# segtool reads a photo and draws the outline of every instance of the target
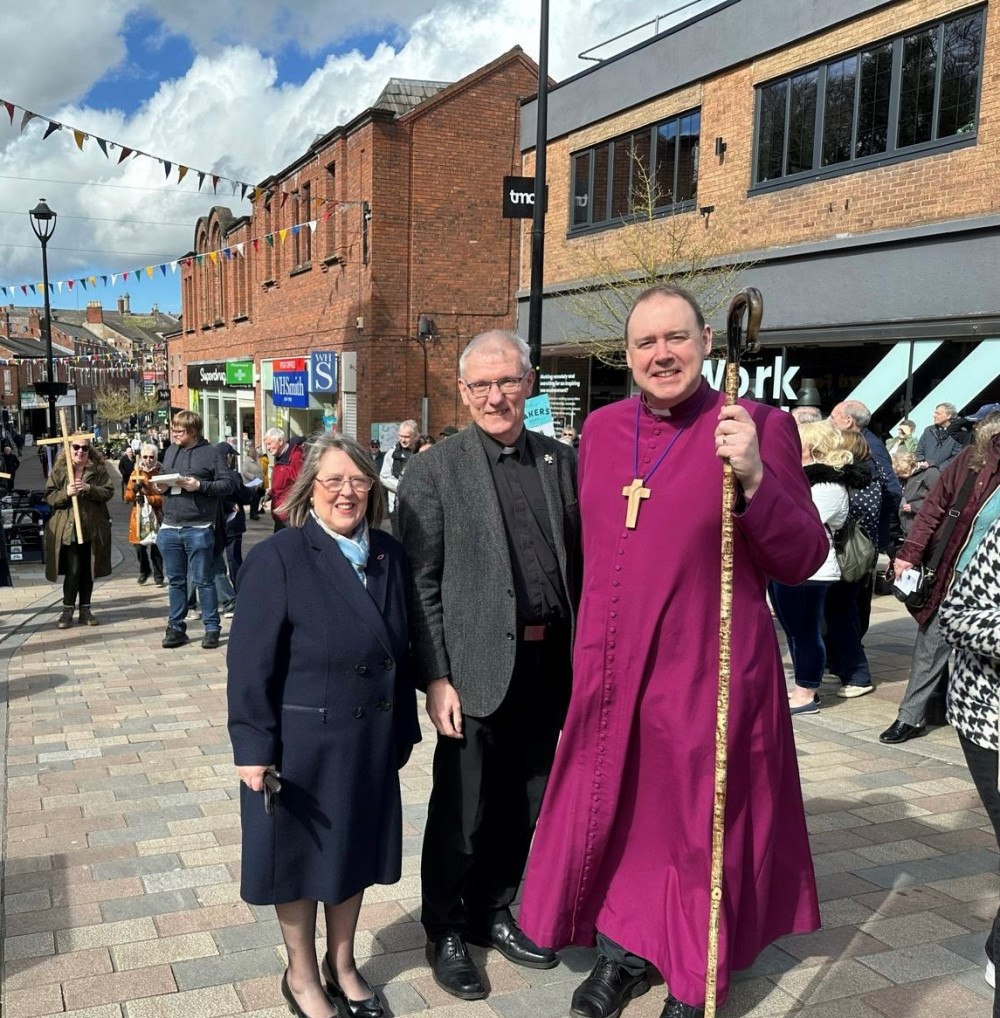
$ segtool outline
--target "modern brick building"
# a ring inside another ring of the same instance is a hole
[[[632,225],[629,177],[638,158],[666,196],[655,217],[665,245],[680,226],[717,262],[745,264],[734,286],[754,284],[764,293],[763,357],[749,371],[773,374],[758,387],[761,397],[789,406],[806,378],[815,378],[824,410],[850,394],[870,405],[884,429],[908,411],[923,426],[937,402],[950,401],[962,408],[1000,399],[1000,215],[1000,75],[1000,28],[995,4],[960,0],[732,0],[703,2],[656,37],[557,85],[549,94],[547,169],[549,194],[546,234],[543,368],[574,380],[581,412],[626,392],[627,378],[587,359],[587,330],[571,292],[597,283],[580,270],[602,254],[614,259]],[[536,105],[527,101],[522,122],[523,173],[533,173]],[[519,320],[526,323],[529,265],[522,262]]]
[[[219,205],[196,223],[194,250],[182,267],[182,333],[171,338],[168,359],[173,404],[192,406],[205,416],[209,439],[260,434],[276,423],[297,434],[332,426],[366,441],[374,424],[420,417],[426,395],[431,434],[463,417],[456,385],[458,355],[468,338],[490,327],[513,328],[519,254],[517,225],[501,217],[502,177],[519,172],[520,100],[537,88],[537,67],[517,48],[454,84],[392,80],[369,109],[317,139],[302,156],[259,184],[250,216],[238,218]]]

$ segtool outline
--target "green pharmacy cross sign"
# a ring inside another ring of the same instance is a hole
[[[238,361],[236,362],[226,362],[226,384],[230,386],[249,386],[253,385],[253,361]]]

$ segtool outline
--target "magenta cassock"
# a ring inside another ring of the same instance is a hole
[[[640,508],[637,529],[625,530],[622,487],[632,481],[637,438],[635,398],[596,411],[587,420],[580,449],[579,484],[583,531],[584,583],[575,648],[572,699],[529,860],[520,921],[527,934],[546,946],[593,945],[596,929],[657,966],[673,994],[686,1003],[703,1005],[709,901],[720,590],[722,466],[715,454],[714,433],[724,396],[712,392],[648,483],[652,495]],[[720,943],[719,1002],[727,997],[731,970],[750,966],[764,946],[782,935],[817,929],[819,916],[784,675],[765,591],[768,576],[790,585],[806,580],[825,558],[829,545],[802,471],[796,424],[781,411],[741,400],[756,422],[766,475],[757,493],[735,520],[732,663],[724,891]],[[638,428],[639,473],[645,474],[704,395],[704,387],[666,419],[641,410]]]

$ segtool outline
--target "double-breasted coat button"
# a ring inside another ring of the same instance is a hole
[[[382,700],[377,705],[379,710],[385,711],[389,711],[393,705],[392,701],[386,700]]]
[[[356,706],[351,712],[353,717],[357,719],[362,719],[365,715],[364,708],[360,706]]]
[[[514,634],[507,632],[506,637],[509,641],[513,641],[515,638]]]
[[[385,670],[391,670],[394,665],[394,660],[388,657],[383,660],[382,665]]]
[[[364,675],[368,673],[368,667],[364,664],[360,664],[356,666],[356,672],[360,675]]]

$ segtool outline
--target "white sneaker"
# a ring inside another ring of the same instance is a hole
[[[993,961],[988,961],[984,973],[984,977],[989,986],[995,989],[996,985],[996,969]]]
[[[837,691],[837,696],[844,698],[854,698],[866,695],[874,691],[873,683],[866,685],[842,685]]]
[[[232,619],[235,613],[233,609],[224,612],[222,617],[226,619]]]

